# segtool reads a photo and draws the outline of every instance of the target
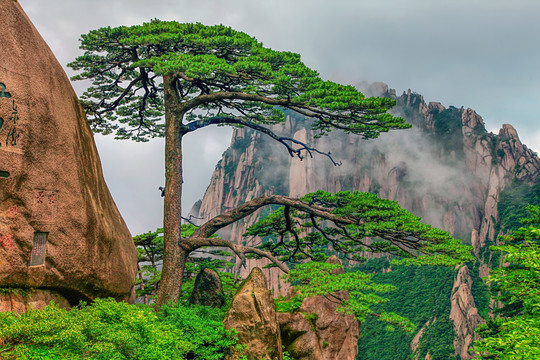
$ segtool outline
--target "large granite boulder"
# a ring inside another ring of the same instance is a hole
[[[319,343],[318,335],[315,329],[316,320],[314,316],[307,316],[300,312],[295,313],[278,313],[277,317],[281,332],[283,346],[292,358],[296,360],[323,360],[322,347]]]
[[[251,272],[247,279],[242,283],[232,301],[231,306],[225,318],[224,323],[227,329],[235,328],[238,332],[239,343],[247,345],[246,353],[249,360],[282,360],[282,348],[280,332],[276,317],[275,305],[270,292],[267,287],[267,281],[261,269],[256,267]],[[228,357],[229,360],[238,359],[237,355]]]
[[[133,287],[136,274],[136,251],[130,234],[106,186],[93,137],[77,98],[64,71],[19,4],[12,0],[0,0],[0,16],[2,28],[0,41],[0,288],[30,288],[55,291],[74,304],[77,300],[109,296],[125,301],[133,296]]]

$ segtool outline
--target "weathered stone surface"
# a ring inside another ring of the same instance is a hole
[[[280,326],[283,345],[286,351],[296,360],[323,360],[324,358],[322,354],[321,345],[317,336],[312,320],[308,320],[303,313],[278,313],[277,318]]]
[[[339,304],[322,296],[305,298],[298,314],[278,313],[278,319],[281,330],[283,344],[285,348],[294,359],[311,360],[330,360],[334,359],[347,360],[355,360],[358,352],[359,323],[350,315],[345,315],[335,312]],[[341,291],[334,294],[337,298],[348,300],[349,294],[345,291]],[[326,261],[331,264],[342,264],[337,256],[332,256]],[[341,268],[334,270],[334,274],[341,274],[345,271]]]
[[[77,98],[64,71],[17,1],[0,0],[0,17],[2,26],[0,66],[0,208],[0,287],[54,289],[71,301],[109,295],[117,299],[129,299],[132,294],[136,271],[136,251],[130,234],[106,186],[93,137]]]
[[[254,268],[248,277],[240,287],[237,293],[234,297],[230,308],[225,318],[224,323],[227,329],[233,328],[237,330],[240,343],[247,345],[248,360],[282,360],[282,346],[280,332],[276,317],[275,305],[270,292],[267,288],[267,281],[262,271],[258,268]],[[237,359],[239,357],[231,356],[229,360]]]
[[[478,325],[486,321],[479,315],[472,293],[472,281],[469,270],[467,266],[462,266],[458,271],[452,291],[451,300],[451,312],[450,317],[453,321],[456,334],[454,341],[454,346],[457,354],[464,360],[472,359],[473,355],[469,352],[469,348],[473,341],[479,339],[478,334],[474,331]]]
[[[220,277],[216,271],[208,268],[205,268],[197,275],[193,291],[189,300],[189,304],[202,305],[219,308],[224,305],[224,297]]]
[[[57,292],[52,290],[37,290],[30,290],[19,293],[7,291],[0,293],[0,312],[13,311],[20,314],[31,309],[41,310],[53,300],[60,308],[70,309],[70,305],[67,299]]]

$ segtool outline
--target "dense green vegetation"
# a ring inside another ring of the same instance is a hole
[[[490,319],[485,325],[479,327],[478,332],[482,336],[482,340],[476,343],[475,349],[480,355],[479,359],[490,360],[531,360],[540,358],[540,206],[527,206],[530,217],[522,221],[524,226],[515,231],[511,235],[501,238],[505,245],[492,247],[492,251],[502,251],[509,265],[493,270],[488,280],[492,286],[497,298],[504,306],[497,311],[497,315],[494,319]]]
[[[52,303],[43,310],[31,310],[19,316],[13,313],[0,313],[0,359],[43,359],[103,359],[110,360],[135,359],[146,360],[185,359],[214,360],[223,359],[237,343],[234,332],[225,330],[222,321],[224,314],[223,310],[199,306],[165,305],[157,312],[152,311],[151,307],[144,305],[130,305],[109,299],[98,299],[91,305],[83,305],[70,311],[65,310]]]
[[[411,354],[410,344],[415,334],[429,321],[432,322],[426,329],[421,339],[417,352],[422,360],[428,351],[434,360],[444,360],[453,359],[454,349],[453,345],[454,333],[453,324],[449,318],[450,310],[450,295],[454,280],[454,269],[447,267],[423,266],[419,267],[415,266],[410,267],[390,265],[389,261],[383,258],[369,259],[359,270],[369,272],[374,272],[373,281],[388,284],[395,286],[395,290],[385,294],[388,302],[377,305],[381,310],[392,311],[407,318],[416,325],[415,330],[411,332],[406,332],[400,328],[389,332],[384,324],[373,318],[368,318],[361,326],[358,359],[367,360],[407,360]],[[392,270],[387,272],[382,272],[383,268]]]
[[[526,208],[528,204],[540,206],[540,183],[537,183],[531,186],[531,185],[516,180],[507,185],[500,195],[500,200],[498,204],[498,209],[500,220],[500,227],[506,234],[510,231],[516,230],[522,226],[520,220],[527,217],[528,215]]]
[[[462,122],[461,115],[461,110],[455,107],[451,106],[449,108],[435,113],[433,117],[434,134],[439,141],[437,143],[444,148],[445,152],[449,154],[453,151],[462,159],[464,155],[463,148]]]
[[[488,319],[489,315],[490,309],[491,292],[489,287],[479,275],[479,270],[480,262],[476,261],[470,268],[470,272],[472,283],[471,288],[471,292],[480,316],[484,319]]]

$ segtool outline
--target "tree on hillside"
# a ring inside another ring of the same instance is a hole
[[[295,139],[276,135],[269,125],[282,124],[286,119],[281,109],[288,109],[308,117],[319,137],[335,129],[367,138],[377,138],[381,132],[411,127],[404,120],[387,113],[395,101],[384,98],[367,98],[353,87],[322,80],[316,72],[303,64],[296,53],[275,51],[265,47],[253,37],[224,26],[210,26],[154,20],[139,26],[104,28],[91,31],[81,38],[82,55],[68,66],[80,71],[75,80],[90,79],[92,83],[81,100],[93,130],[103,134],[114,134],[116,138],[143,141],[155,137],[165,137],[164,257],[162,275],[157,300],[157,306],[179,298],[186,259],[192,251],[205,246],[220,246],[229,248],[243,260],[248,253],[267,258],[284,271],[289,271],[283,260],[321,258],[324,244],[349,255],[358,250],[383,251],[399,254],[437,254],[430,261],[435,262],[461,256],[467,252],[447,234],[421,224],[417,219],[394,204],[358,193],[335,195],[320,193],[301,199],[272,195],[257,198],[208,221],[187,238],[181,238],[182,138],[190,133],[211,125],[225,125],[250,128],[265,134],[283,145],[291,156],[302,158],[316,153],[324,155],[337,164],[332,156]],[[281,205],[281,211],[252,231],[260,235],[277,234],[275,244],[262,249],[235,244],[230,241],[211,237],[218,230],[268,205]],[[300,236],[300,230],[310,226],[318,235]],[[385,241],[371,243],[363,240],[365,236],[377,236]],[[284,256],[282,252],[289,252],[291,257]]]
[[[520,359],[540,359],[540,206],[529,205],[527,209],[530,214],[530,218],[522,219],[522,224],[527,225],[502,238],[504,245],[490,247],[494,251],[501,251],[505,253],[505,259],[510,265],[493,270],[488,280],[492,284],[494,292],[501,294],[496,299],[502,302],[503,307],[497,311],[497,316],[477,329],[483,340],[476,342],[475,349],[480,359],[507,360]]]

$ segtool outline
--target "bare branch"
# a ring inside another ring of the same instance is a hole
[[[99,114],[114,110],[119,105],[123,98],[127,96],[130,92],[134,85],[138,83],[139,81],[143,79],[143,75],[139,75],[138,77],[131,81],[121,94],[116,98],[114,102],[107,104],[104,101],[99,105],[104,107],[104,110],[97,112],[96,110],[96,113],[100,113]]]
[[[193,234],[190,238],[182,240],[181,246],[186,250],[191,252],[200,248],[208,246],[223,247],[231,249],[242,261],[241,265],[245,267],[246,265],[246,261],[245,254],[252,253],[268,259],[275,265],[280,268],[283,272],[288,273],[289,269],[287,265],[276,258],[269,252],[253,247],[236,244],[229,240],[217,238],[204,238],[198,237]]]
[[[278,195],[267,195],[251,200],[225,213],[212,218],[196,230],[192,236],[202,238],[209,237],[222,228],[227,226],[250,215],[262,207],[269,205],[288,205],[293,208],[330,220],[338,224],[358,224],[358,220],[337,216],[329,212],[323,207],[315,205],[311,205],[301,200],[294,198]]]
[[[292,233],[295,239],[295,243],[296,245],[293,252],[289,255],[289,260],[293,259],[295,255],[296,255],[298,251],[302,252],[305,255],[309,257],[309,255],[304,252],[301,248],[301,242],[298,233],[294,230],[292,226],[292,222],[290,214],[290,206],[286,205],[284,210],[284,214],[286,223],[286,230],[291,233]]]
[[[334,166],[339,166],[343,164],[334,160],[330,152],[326,153],[314,148],[310,147],[305,143],[293,138],[280,136],[269,129],[258,124],[246,120],[240,117],[235,117],[231,115],[222,115],[218,116],[215,116],[201,120],[191,122],[186,125],[187,132],[191,132],[210,125],[224,124],[235,125],[241,125],[263,133],[285,146],[291,157],[297,156],[300,160],[305,159],[301,151],[306,151],[312,158],[314,153],[315,153],[328,157],[332,162]],[[293,144],[300,145],[300,147],[296,149],[291,145]]]
[[[197,226],[199,226],[193,222],[192,223],[192,219],[197,219],[202,220],[203,218],[198,217],[191,215],[190,214],[188,218],[182,216],[181,218],[185,221],[192,225]]]

